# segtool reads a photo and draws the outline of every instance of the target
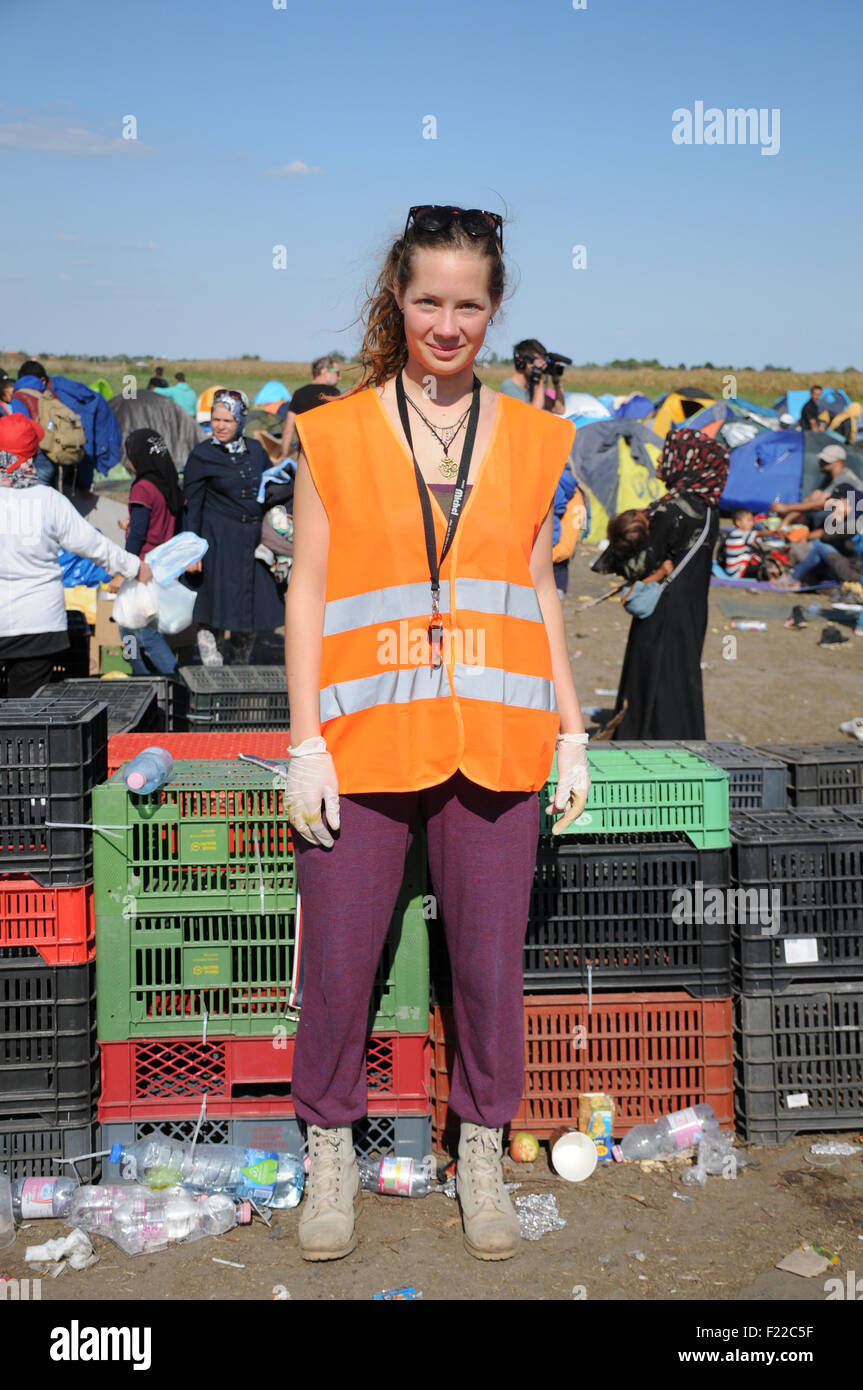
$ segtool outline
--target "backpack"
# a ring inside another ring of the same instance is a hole
[[[58,465],[74,466],[83,459],[86,447],[86,436],[80,416],[47,389],[41,392],[21,387],[16,394],[30,396],[37,407],[35,418],[45,431],[44,437],[40,445],[41,452],[53,463]]]

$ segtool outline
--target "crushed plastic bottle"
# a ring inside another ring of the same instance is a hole
[[[704,1185],[709,1174],[731,1179],[736,1179],[739,1168],[750,1162],[742,1153],[736,1152],[734,1148],[734,1135],[705,1127],[697,1150],[696,1163],[683,1174],[682,1181],[688,1184]]]
[[[622,1140],[620,1147],[624,1159],[642,1159],[662,1157],[700,1142],[704,1129],[719,1129],[712,1106],[707,1103],[700,1104],[662,1117],[652,1125],[638,1125],[629,1130]]]
[[[246,1224],[251,1218],[251,1205],[247,1202],[237,1203],[229,1194],[218,1192],[194,1192],[182,1187],[169,1187],[156,1192],[137,1183],[82,1187],[70,1206],[66,1216],[67,1224],[91,1234],[95,1233],[111,1239],[127,1254],[150,1254],[164,1249],[173,1244],[190,1242],[207,1236],[224,1234],[238,1224]]]
[[[201,1191],[219,1191],[250,1199],[259,1205],[276,1208],[292,1208],[300,1203],[305,1177],[302,1160],[289,1154],[230,1145],[197,1144],[193,1149],[190,1143],[155,1134],[148,1138],[126,1146],[116,1143],[111,1150],[111,1162],[120,1165],[121,1177],[158,1189],[178,1185]]]
[[[126,786],[131,791],[140,796],[148,795],[157,790],[169,780],[173,769],[173,760],[167,750],[155,745],[143,750],[133,758],[126,769],[125,778]]]
[[[63,1176],[49,1177],[31,1177],[14,1180],[11,1185],[13,1213],[17,1221],[64,1216],[79,1186],[76,1179]]]
[[[423,1197],[428,1195],[435,1177],[435,1166],[433,1158],[418,1160],[402,1157],[387,1156],[380,1159],[358,1159],[362,1189],[372,1192],[409,1197]]]

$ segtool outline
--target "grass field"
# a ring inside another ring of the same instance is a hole
[[[184,370],[188,384],[198,393],[215,384],[237,387],[245,391],[251,401],[265,381],[276,378],[292,390],[310,380],[309,363],[233,359],[172,362],[168,359],[152,359],[142,366],[131,363],[92,363],[80,359],[47,356],[43,361],[47,371],[89,383],[102,376],[118,394],[127,376],[134,376],[140,389],[146,386],[157,362],[164,366],[167,379],[172,383],[175,370]],[[710,397],[721,397],[731,368],[686,370],[647,368],[631,370],[578,366],[567,369],[563,381],[564,389],[624,395],[639,389],[652,399],[666,391],[681,386],[702,388]],[[800,373],[777,371],[740,371],[736,373],[736,388],[732,385],[730,393],[763,405],[770,405],[788,389],[806,389],[814,381],[844,389],[853,400],[863,399],[863,375],[860,371]],[[496,386],[512,373],[508,365],[482,367],[477,374],[489,385]],[[21,356],[0,354],[0,364],[10,375],[16,375]],[[342,388],[354,384],[358,378],[358,367],[342,364]]]

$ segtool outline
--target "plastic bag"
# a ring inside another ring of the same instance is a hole
[[[77,556],[61,549],[57,555],[57,561],[61,568],[63,587],[68,588],[84,585],[94,587],[107,582],[112,576],[92,560]]]
[[[152,581],[145,583],[129,578],[123,582],[116,595],[113,608],[113,619],[119,626],[131,631],[136,631],[146,626],[157,611],[157,585]]]
[[[208,550],[208,542],[192,532],[182,532],[148,552],[146,558],[152,569],[154,579],[158,585],[164,585],[175,579],[191,565],[198,563]]]
[[[192,624],[194,608],[197,596],[196,592],[186,587],[175,579],[167,583],[156,586],[157,622],[159,632],[165,635],[175,635],[184,631]]]
[[[739,1169],[751,1161],[734,1148],[734,1134],[705,1128],[698,1146],[695,1164],[684,1172],[682,1182],[689,1184],[704,1185],[708,1174],[734,1179]]]

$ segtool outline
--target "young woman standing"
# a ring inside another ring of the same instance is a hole
[[[298,1115],[307,1122],[311,1167],[299,1228],[302,1254],[310,1260],[338,1259],[355,1248],[354,1217],[360,1189],[350,1125],[366,1113],[365,1038],[374,977],[417,823],[425,825],[432,883],[443,917],[451,960],[457,1044],[450,1103],[461,1119],[457,1183],[468,1251],[482,1259],[503,1259],[515,1254],[520,1230],[500,1174],[502,1129],[519,1107],[523,1086],[522,955],[539,829],[539,799],[556,747],[560,779],[555,804],[566,825],[583,806],[589,784],[583,726],[566,648],[563,618],[552,569],[552,500],[573,440],[572,424],[479,385],[472,367],[504,291],[502,224],[497,214],[445,206],[412,207],[403,234],[391,247],[367,308],[360,388],[297,419],[302,448],[295,487],[295,555],[286,608],[286,660],[292,739],[287,787],[304,915],[304,993],[294,1059],[293,1091]]]

